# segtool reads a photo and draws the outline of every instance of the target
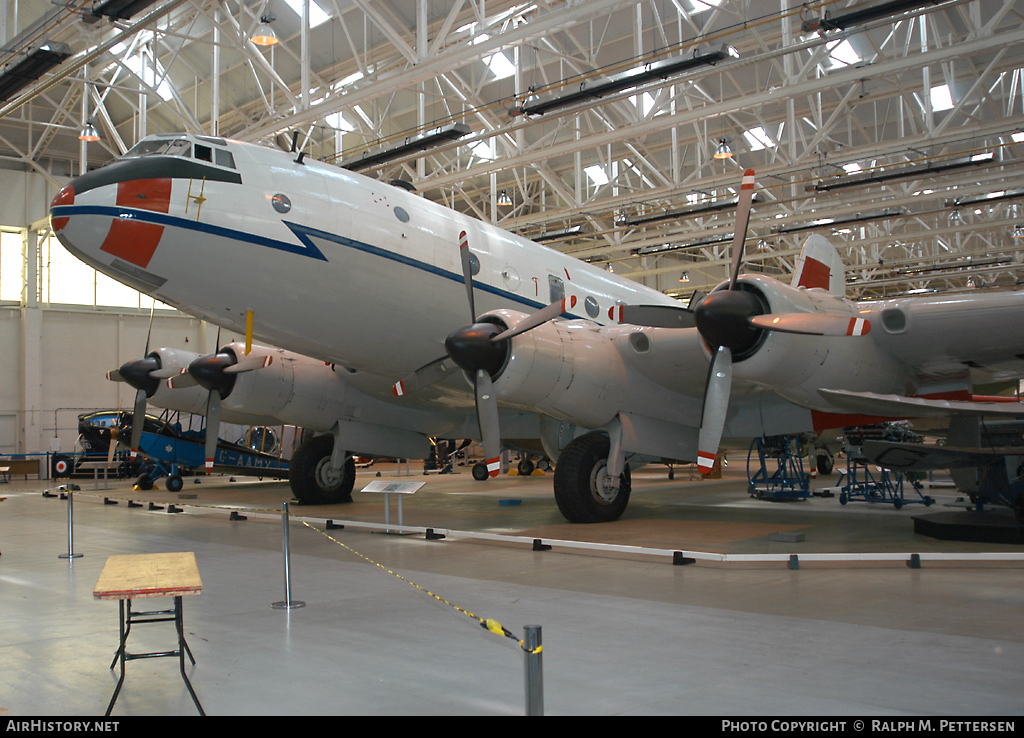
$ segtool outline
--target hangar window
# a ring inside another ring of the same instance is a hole
[[[20,302],[28,289],[33,290],[39,303],[110,307],[120,307],[148,310],[153,304],[153,299],[93,269],[66,251],[57,238],[51,237],[39,240],[36,264],[37,284],[26,286],[24,265],[25,259],[25,231],[11,229],[0,232],[0,300]],[[156,302],[157,309],[174,309],[160,302]]]

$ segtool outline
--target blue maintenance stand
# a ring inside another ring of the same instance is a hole
[[[750,447],[747,460],[748,490],[750,495],[759,499],[778,500],[806,499],[811,496],[810,489],[810,474],[804,471],[802,447],[799,435],[756,437]]]
[[[904,494],[905,474],[871,464],[861,455],[860,447],[850,445],[847,449],[847,468],[845,480],[840,488],[839,503],[845,505],[851,501],[860,501],[872,503],[891,503],[897,511],[907,504],[923,504],[928,507],[935,501],[932,497],[922,495],[917,486],[910,483],[918,498],[907,498]]]

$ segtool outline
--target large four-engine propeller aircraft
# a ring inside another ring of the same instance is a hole
[[[554,484],[557,506],[571,522],[607,522],[621,517],[630,496],[630,466],[663,459],[709,467],[723,438],[787,434],[856,424],[864,418],[850,414],[850,398],[868,416],[876,397],[970,399],[973,371],[991,380],[1024,377],[1024,331],[1024,291],[969,296],[932,296],[859,303],[846,300],[843,262],[822,237],[808,238],[791,284],[739,271],[755,179],[748,170],[741,189],[729,279],[691,310],[663,294],[381,182],[271,148],[213,137],[176,134],[147,137],[119,160],[71,181],[51,203],[51,225],[65,247],[96,269],[182,310],[229,329],[242,330],[250,312],[256,338],[332,365],[345,391],[328,434],[311,441],[306,452],[334,480],[354,453],[414,458],[426,456],[429,437],[479,437],[493,466],[503,439],[539,439],[556,465]],[[293,476],[295,495],[322,495],[320,474]]]

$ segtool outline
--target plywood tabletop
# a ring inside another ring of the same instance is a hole
[[[98,599],[128,599],[190,595],[200,594],[202,584],[194,552],[116,555],[108,558],[94,589],[94,597]]]

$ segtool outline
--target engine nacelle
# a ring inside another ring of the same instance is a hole
[[[182,412],[204,414],[206,409],[208,393],[203,387],[195,386],[174,389],[168,388],[166,381],[161,380],[156,383],[156,388],[152,394],[147,394],[148,401],[155,406]],[[199,357],[197,353],[181,349],[169,348],[160,348],[150,352],[149,356],[156,356],[160,363],[160,369],[184,371],[192,361]]]
[[[505,363],[494,379],[494,387],[500,400],[588,428],[599,428],[610,422],[619,411],[627,389],[627,373],[621,357],[607,334],[588,320],[550,321],[513,338]],[[484,320],[498,320],[508,327],[513,327],[526,316],[518,311],[496,310],[485,315]]]
[[[804,335],[763,330],[748,352],[734,356],[733,377],[772,388],[785,398],[802,405],[821,410],[833,410],[816,391],[820,388],[902,393],[909,379],[893,356],[878,346],[871,335],[857,337]],[[827,313],[863,318],[855,304],[822,290],[797,288],[777,281],[756,276],[745,276],[739,282],[739,287],[755,294],[767,313]]]

